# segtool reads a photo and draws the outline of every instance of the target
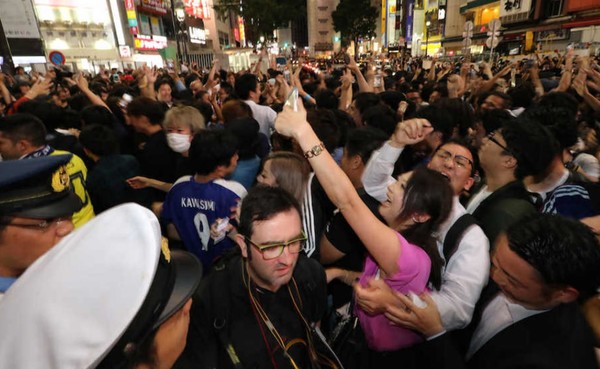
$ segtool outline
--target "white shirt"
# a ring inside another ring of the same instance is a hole
[[[268,139],[271,135],[271,132],[274,128],[275,119],[277,114],[274,110],[267,106],[263,106],[258,104],[251,100],[245,100],[244,102],[249,105],[251,109],[253,114],[253,118],[259,123],[261,133],[265,134]]]
[[[511,303],[501,291],[485,308],[482,314],[481,321],[474,331],[466,356],[468,361],[481,347],[502,330],[519,321],[547,310],[530,310],[518,304]]]
[[[473,214],[474,212],[483,201],[489,197],[492,193],[493,192],[489,191],[487,185],[485,185],[481,187],[480,191],[475,194],[471,199],[468,204],[466,210],[468,213]]]
[[[474,309],[483,288],[486,284],[489,276],[490,263],[489,252],[489,241],[479,226],[474,226],[469,228],[464,234],[455,253],[443,269],[441,290],[432,292],[431,296],[438,307],[444,328],[449,331],[465,327],[471,320]],[[381,202],[386,199],[387,187],[396,180],[390,175],[393,171],[394,164],[403,149],[392,147],[389,143],[385,143],[381,148],[373,153],[363,173],[362,182],[367,193]],[[443,256],[443,242],[449,229],[459,217],[467,212],[455,196],[453,200],[453,205],[449,218],[439,227],[437,244],[439,253]]]

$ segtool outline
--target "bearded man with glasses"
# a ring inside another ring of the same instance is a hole
[[[235,238],[238,248],[235,253],[223,257],[215,266],[213,271],[202,281],[194,299],[191,314],[191,321],[186,350],[174,368],[311,368],[312,339],[309,326],[319,321],[324,312],[326,303],[326,279],[324,270],[318,262],[305,256],[301,251],[306,238],[302,228],[299,205],[292,195],[280,188],[267,188],[258,186],[250,190],[242,203],[238,229]]]

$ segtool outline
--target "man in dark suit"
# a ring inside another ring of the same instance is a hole
[[[492,260],[491,281],[482,294],[471,324],[460,337],[445,333],[435,303],[428,295],[420,296],[428,306],[422,309],[405,296],[398,296],[400,304],[390,306],[386,315],[394,322],[420,331],[430,339],[420,348],[424,353],[421,368],[599,368],[593,349],[593,340],[590,329],[582,315],[579,304],[594,294],[600,285],[600,244],[592,231],[580,222],[556,216],[539,215],[510,227],[507,232],[498,237]],[[466,356],[459,350],[462,338],[465,344]]]

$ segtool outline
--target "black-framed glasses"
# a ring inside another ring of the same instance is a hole
[[[510,155],[514,156],[513,152],[506,146],[502,144],[496,139],[494,137],[497,131],[491,131],[486,137],[488,140],[494,143],[504,150],[504,151]]]
[[[28,229],[39,230],[44,231],[50,228],[54,224],[59,224],[72,218],[68,217],[56,217],[58,218],[47,219],[43,219],[36,223],[14,223],[8,222],[1,224],[5,226],[10,226]]]
[[[268,244],[258,244],[254,242],[248,237],[244,236],[244,239],[259,250],[262,255],[264,260],[269,260],[274,259],[283,254],[284,248],[288,247],[288,252],[295,254],[299,253],[302,249],[305,242],[307,241],[307,237],[303,230],[300,235],[291,240],[287,241],[280,242]]]
[[[457,167],[464,169],[466,169],[469,164],[472,168],[473,166],[473,161],[464,156],[460,155],[454,155],[450,152],[446,150],[442,149],[438,149],[435,154],[437,157],[445,161],[452,159]]]

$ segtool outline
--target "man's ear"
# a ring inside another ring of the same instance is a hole
[[[504,157],[502,162],[505,167],[507,168],[514,169],[517,165],[518,162],[517,161],[515,157],[511,155],[508,155]]]
[[[26,153],[31,148],[31,144],[28,140],[22,139],[20,140],[18,140],[16,144],[16,148],[22,153]]]
[[[245,258],[248,258],[248,252],[249,252],[247,243],[244,238],[244,236],[240,234],[236,234],[235,237],[235,241],[239,248],[240,248],[242,256]]]
[[[352,170],[353,169],[357,169],[361,167],[359,166],[366,166],[366,165],[363,161],[360,155],[356,154],[358,155],[354,155],[350,160]]]
[[[565,304],[573,302],[577,300],[579,296],[579,291],[573,287],[569,286],[565,286],[557,289],[552,292],[552,300]]]
[[[474,185],[475,181],[474,176],[473,178],[472,176],[468,178],[463,188],[465,191],[469,191],[472,186]]]

